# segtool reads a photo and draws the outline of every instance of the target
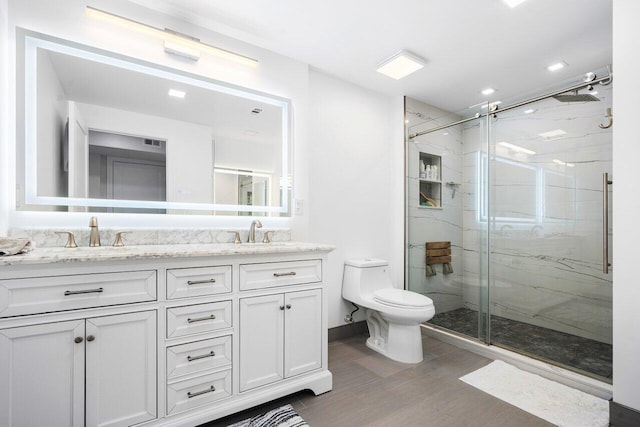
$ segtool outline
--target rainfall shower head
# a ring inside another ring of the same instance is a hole
[[[600,101],[600,99],[595,96],[591,94],[581,94],[577,91],[572,92],[553,96],[554,99],[561,102],[585,102]]]

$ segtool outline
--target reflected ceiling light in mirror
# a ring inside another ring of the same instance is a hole
[[[168,93],[169,96],[182,99],[185,97],[186,93],[186,92],[174,89],[170,89]]]
[[[515,8],[516,7],[522,3],[526,1],[527,0],[503,0],[504,3],[511,8]]]
[[[376,71],[387,76],[397,80],[401,79],[423,68],[425,64],[425,61],[418,57],[406,51],[401,51],[378,64]]]
[[[203,52],[242,64],[254,67],[258,66],[259,62],[255,59],[223,49],[202,42],[198,39],[166,29],[161,29],[88,6],[86,8],[86,14],[91,18],[103,21],[113,25],[129,29],[144,34],[161,39],[165,42],[165,51],[167,51],[167,45],[174,50],[173,53],[188,57],[199,57],[201,52]]]
[[[495,89],[491,88],[487,88],[483,90],[482,89],[481,94],[487,96],[493,94],[495,91]]]
[[[564,68],[569,65],[564,61],[560,61],[560,62],[555,63],[548,66],[547,69],[552,72],[554,72],[560,70]]]
[[[535,112],[536,111],[538,110],[534,109],[526,109],[528,110],[524,110],[523,113],[526,114],[531,114]]]
[[[553,162],[562,166],[573,167],[576,165],[572,163],[567,163],[562,161],[558,159],[553,159]]]
[[[550,131],[537,134],[540,136],[547,139],[552,138],[553,138],[565,135],[566,133],[564,130],[560,129]]]
[[[510,149],[514,151],[521,152],[527,154],[532,155],[536,154],[536,152],[523,147],[506,142],[498,142],[498,145],[500,145]]]

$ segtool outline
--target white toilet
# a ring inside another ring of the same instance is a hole
[[[366,343],[368,347],[396,361],[407,363],[419,363],[423,360],[422,341],[420,324],[432,318],[435,313],[433,302],[429,297],[413,292],[394,288],[388,274],[388,262],[380,259],[353,259],[345,262],[342,291],[343,298],[365,309],[366,319],[370,335]]]

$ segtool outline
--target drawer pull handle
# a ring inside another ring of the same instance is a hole
[[[188,318],[187,321],[188,323],[192,323],[202,321],[213,320],[217,317],[213,314],[212,315],[200,318],[194,318],[196,319]]]
[[[104,289],[101,286],[100,288],[87,290],[71,291],[68,290],[64,292],[65,296],[81,294],[92,293],[102,293]]]
[[[296,272],[292,271],[293,272],[281,273],[274,273],[273,276],[276,277],[291,276],[295,276],[296,274]]]
[[[190,285],[202,284],[209,283],[215,283],[216,281],[216,280],[212,278],[213,279],[202,280],[190,281],[192,280],[187,281],[187,284]]]
[[[287,304],[286,307],[287,309],[291,309],[292,305],[291,304]]]
[[[192,361],[201,359],[215,356],[215,353],[216,352],[212,351],[209,353],[197,356],[187,356],[187,360],[190,362]]]
[[[213,385],[208,388],[208,389],[196,392],[187,392],[188,398],[192,398],[197,396],[215,391],[215,387]]]
[[[75,343],[81,343],[83,340],[83,338],[81,337],[76,337],[74,340]]]

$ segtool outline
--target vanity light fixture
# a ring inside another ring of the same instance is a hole
[[[168,93],[169,96],[182,99],[185,97],[186,93],[186,92],[179,90],[174,89],[170,89]]]
[[[511,8],[514,8],[522,3],[527,0],[503,0],[504,3]]]
[[[558,159],[553,159],[553,162],[558,164],[562,166],[573,167],[576,165],[572,163],[567,163],[562,161]]]
[[[410,53],[405,51],[401,51],[378,64],[376,71],[387,76],[397,80],[401,79],[424,67],[425,61]]]
[[[549,71],[554,72],[564,68],[569,65],[564,61],[560,61],[560,62],[549,65],[547,68]]]
[[[508,148],[514,151],[521,152],[527,154],[532,155],[536,154],[536,152],[523,147],[506,142],[498,142],[498,145],[500,145]]]
[[[487,96],[493,94],[495,91],[495,89],[491,88],[487,88],[483,90],[482,89],[481,94]]]
[[[110,13],[87,5],[86,10],[87,16],[121,27],[142,33],[163,40],[164,44],[164,48],[166,52],[179,55],[194,60],[198,60],[202,52],[239,63],[253,67],[258,66],[259,62],[255,59],[220,48],[201,42],[200,40],[168,29],[161,29]]]

